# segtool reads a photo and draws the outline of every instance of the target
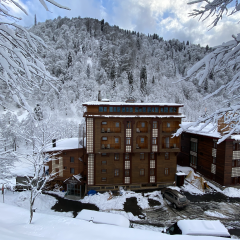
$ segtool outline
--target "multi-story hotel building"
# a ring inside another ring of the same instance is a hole
[[[172,134],[178,129],[182,119],[184,116],[179,112],[179,108],[184,105],[172,103],[136,103],[128,101],[126,102],[110,102],[106,100],[89,102],[83,104],[86,108],[84,115],[86,119],[86,142],[87,164],[87,190],[93,189],[98,191],[117,190],[121,185],[127,188],[136,189],[147,188],[151,187],[155,188],[173,184],[175,179],[177,159],[177,155],[180,150],[180,137],[176,137],[172,138]]]

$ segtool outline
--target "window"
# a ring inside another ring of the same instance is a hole
[[[213,143],[213,148],[217,149],[217,142],[215,140]]]
[[[144,176],[145,174],[145,169],[140,169],[140,176]]]
[[[120,159],[119,153],[115,153],[114,156],[114,160],[116,160],[116,161]]]
[[[70,162],[74,163],[72,162],[74,162],[74,157],[70,157]]]
[[[119,107],[117,107],[117,112],[120,112],[121,110],[121,108]]]
[[[107,169],[101,169],[101,173],[104,173],[102,174],[107,173]]]
[[[131,138],[126,138],[126,145],[130,145],[131,143]]]
[[[122,112],[125,112],[125,107],[122,107]]]
[[[216,161],[216,157],[213,157],[213,162],[215,165]]]
[[[131,122],[128,121],[127,124],[127,129],[131,129]]]
[[[150,169],[150,176],[154,176],[155,174],[155,169],[151,168],[153,169]]]
[[[102,137],[102,140],[105,141],[107,140],[107,137]]]
[[[115,127],[119,127],[120,126],[119,122],[116,122],[115,125]]]
[[[130,107],[130,112],[133,112],[133,107]]]
[[[139,107],[139,112],[142,112],[142,107]]]
[[[170,146],[170,138],[169,137],[165,137],[165,148],[169,148]]]
[[[147,110],[147,112],[151,113],[151,107],[148,107]]]
[[[197,166],[197,157],[192,155],[190,155],[190,166],[198,167]]]
[[[102,122],[102,125],[107,125],[107,122]]]
[[[164,111],[164,108],[162,106],[160,109],[161,113],[165,112]]]
[[[101,153],[102,158],[104,155],[104,157],[107,156],[107,153]]]
[[[169,175],[169,168],[165,168],[164,170],[164,174],[167,175]]]
[[[101,106],[99,106],[99,112],[103,112],[103,107]]]
[[[112,112],[113,112],[113,107],[109,107],[109,111]]]
[[[146,107],[143,107],[142,110],[144,112],[146,112]]]
[[[129,159],[129,153],[126,153],[125,155],[125,159]]]
[[[170,124],[171,123],[167,122],[167,128],[170,128]]]
[[[106,165],[107,163],[107,161],[102,161],[101,163],[102,165]]]
[[[130,175],[130,171],[129,170],[125,170],[125,177],[129,177]]]
[[[155,145],[157,144],[157,138],[152,138],[152,144]]]
[[[105,177],[101,178],[101,181],[106,181],[107,179],[108,178]]]
[[[172,107],[170,107],[169,110],[170,113],[173,113],[174,112],[174,108]]]
[[[168,107],[164,107],[164,113],[168,113]]]
[[[119,169],[115,169],[114,171],[114,175],[115,177],[119,176]]]
[[[153,121],[153,129],[157,129],[158,128],[157,121]]]
[[[141,137],[140,140],[141,143],[144,143],[144,138]]]
[[[170,153],[169,152],[165,152],[165,160],[169,160],[170,156]]]
[[[191,151],[197,152],[197,142],[191,142]]]
[[[145,122],[141,122],[141,127],[145,128],[143,127],[145,127]]]
[[[145,154],[144,153],[140,153],[140,160],[144,160],[145,158]]]
[[[104,112],[107,112],[107,107],[104,107]]]
[[[154,153],[150,153],[150,158],[151,160],[155,160],[155,154]]]
[[[119,138],[115,137],[115,143],[118,144],[119,142]]]
[[[159,108],[157,107],[155,107],[155,113],[158,113],[159,112]]]
[[[75,171],[74,168],[70,168],[70,173],[73,174],[74,174]]]
[[[137,113],[139,111],[139,107],[135,107],[135,112]]]

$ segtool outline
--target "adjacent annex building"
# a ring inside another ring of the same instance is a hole
[[[172,185],[175,179],[177,156],[180,150],[180,137],[176,137],[172,138],[172,134],[178,129],[183,117],[179,110],[183,105],[179,104],[153,103],[135,103],[131,101],[123,102],[110,102],[107,100],[88,102],[83,104],[86,108],[84,115],[86,119],[86,141],[87,163],[87,190],[93,189],[99,191],[116,190],[121,186],[128,188],[135,189],[154,187],[160,187],[168,185]]]
[[[178,164],[182,166],[188,166],[192,167],[196,171],[203,175],[207,178],[216,182],[223,186],[228,186],[240,184],[240,135],[233,135],[218,145],[217,143],[222,134],[221,129],[223,129],[223,123],[219,122],[219,126],[214,131],[210,131],[214,126],[210,124],[204,128],[200,131],[201,127],[203,123],[196,127],[191,127],[185,132],[181,134],[181,151],[178,155]],[[187,122],[182,125],[188,124]]]
[[[46,164],[48,168],[46,172],[56,174],[56,178],[50,182],[51,188],[54,188],[55,183],[56,184],[62,187],[62,190],[66,191],[67,195],[83,196],[85,192],[85,187],[87,171],[86,164],[86,150],[83,145],[84,145],[82,139],[78,138],[66,138],[68,139],[53,140],[52,145],[47,148],[45,152],[50,153],[53,159]]]

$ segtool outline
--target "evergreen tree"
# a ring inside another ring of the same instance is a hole
[[[102,19],[101,22],[101,31],[103,31],[104,25],[104,19]]]
[[[35,13],[34,25],[36,26],[37,24],[37,20],[36,15]]]
[[[90,65],[88,63],[87,67],[86,74],[89,79],[90,77]]]
[[[147,77],[147,71],[146,66],[143,66],[140,73],[140,89],[142,93],[146,93]]]
[[[72,57],[70,52],[69,51],[68,60],[68,69],[72,64]]]

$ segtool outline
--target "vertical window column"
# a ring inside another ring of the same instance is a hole
[[[88,157],[88,185],[94,185],[94,154],[89,154]]]
[[[131,152],[132,138],[131,140],[132,136],[131,122],[127,122],[126,131],[126,152]]]
[[[124,165],[124,183],[126,184],[130,184],[130,172],[131,168],[130,170],[131,166],[130,161],[130,157],[129,153],[127,153],[125,154]]]
[[[152,152],[158,152],[158,123],[157,121],[153,121],[152,128]]]
[[[87,118],[87,140],[86,138],[87,142],[87,153],[93,153],[93,118]]]
[[[149,163],[150,167],[149,165],[150,169],[150,183],[155,183],[156,181],[156,176],[155,178],[156,172],[156,168],[155,164],[156,166],[156,161],[155,156],[157,156],[153,153],[151,153],[150,156],[150,165]]]

